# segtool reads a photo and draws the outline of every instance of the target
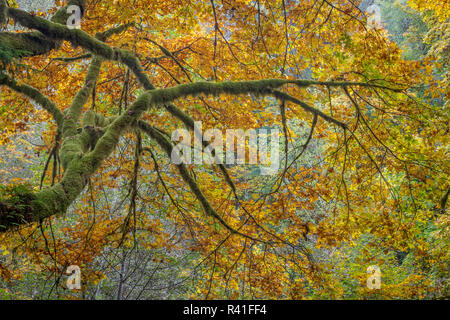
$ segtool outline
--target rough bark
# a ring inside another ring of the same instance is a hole
[[[31,31],[33,32],[22,33],[0,32],[0,43],[10,48],[21,52],[21,56],[33,56],[45,54],[54,49],[58,49],[61,45],[61,40],[49,38],[38,31]],[[67,5],[58,10],[51,19],[52,23],[65,25],[69,16],[70,16],[67,12],[67,8],[71,5],[78,5],[83,13],[86,5],[86,0],[69,0]],[[11,15],[14,9],[8,8],[4,0],[0,2],[5,4],[0,6],[0,24],[5,22],[8,15],[13,18]]]
[[[61,157],[64,174],[62,180],[53,186],[37,192],[26,191],[6,199],[0,200],[0,231],[5,231],[15,226],[40,220],[53,215],[65,213],[69,205],[76,200],[87,184],[90,178],[115,149],[121,136],[129,129],[133,129],[143,113],[153,106],[163,106],[175,117],[179,119],[188,127],[192,129],[194,120],[173,104],[175,100],[188,96],[205,95],[217,96],[221,94],[236,95],[246,94],[270,96],[290,101],[299,105],[305,110],[335,125],[345,128],[344,124],[305,103],[278,90],[285,85],[294,85],[304,88],[310,86],[344,87],[351,86],[374,87],[400,91],[375,84],[346,82],[319,82],[307,80],[270,79],[255,81],[229,81],[220,83],[200,82],[179,85],[171,88],[157,89],[153,86],[137,58],[129,51],[111,47],[103,42],[108,35],[124,30],[125,25],[94,37],[81,30],[67,28],[64,24],[67,18],[67,12],[62,8],[50,21],[33,16],[22,10],[7,8],[7,15],[24,26],[38,31],[22,34],[0,33],[0,40],[12,48],[30,50],[32,55],[45,53],[59,45],[61,40],[65,40],[90,52],[92,59],[84,85],[74,98],[70,108],[64,114],[48,99],[37,90],[25,85],[19,85],[7,75],[0,73],[0,83],[28,96],[40,104],[53,115],[60,128],[62,138]],[[132,71],[146,91],[119,116],[107,119],[91,110],[82,115],[82,107],[88,100],[100,71],[102,60],[111,60],[123,63]],[[201,203],[206,213],[210,214],[232,232],[239,233],[227,225],[213,209],[185,168],[181,166],[178,171]],[[141,124],[140,128],[158,142],[166,152],[171,152],[171,144],[156,131]],[[76,4],[83,8],[86,1],[73,1],[67,4]]]

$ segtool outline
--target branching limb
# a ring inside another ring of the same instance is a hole
[[[132,25],[134,25],[132,23],[128,23],[128,24],[121,25],[117,27],[113,28],[101,33],[96,33],[96,37],[98,40],[105,41],[111,36],[122,32]],[[87,53],[74,57],[60,57],[52,58],[48,63],[41,71],[43,71],[48,68],[49,65],[54,61],[61,61],[65,63],[69,63],[75,61],[92,58],[92,54],[91,53]]]
[[[319,116],[328,122],[335,124],[342,128],[346,128],[346,124],[299,100],[287,94],[276,89],[286,84],[294,84],[302,87],[311,85],[311,81],[304,80],[265,79],[267,80],[247,81],[232,81],[216,83],[210,82],[197,82],[188,84],[184,84],[169,88],[155,90],[151,92],[151,100],[152,104],[163,104],[171,114],[193,127],[193,120],[188,117],[185,113],[170,103],[177,99],[189,96],[196,96],[201,94],[217,96],[221,94],[239,95],[244,94],[253,94],[258,95],[273,96],[281,100],[292,102],[300,106],[306,111]]]
[[[333,123],[344,129],[346,128],[346,124],[332,117],[313,107],[302,101],[283,92],[276,90],[273,93],[276,98],[282,99],[286,101],[289,101],[300,106],[301,107],[306,111],[318,116],[328,122]]]
[[[25,84],[19,84],[11,77],[4,73],[0,73],[0,84],[8,87],[17,92],[23,94],[34,101],[40,105],[48,112],[52,115],[59,128],[62,127],[63,121],[63,114],[59,108],[47,97],[38,90],[37,89]]]
[[[12,49],[21,51],[21,56],[33,56],[45,54],[54,49],[58,49],[62,45],[61,39],[52,39],[47,37],[40,32],[33,31],[33,32],[22,33],[0,32],[0,43]],[[80,7],[82,13],[84,12],[87,0],[69,0],[66,6],[60,8],[51,19],[52,22],[56,24],[65,25],[70,15],[67,11],[67,8],[72,5],[76,5]],[[3,14],[5,14],[10,17],[14,18],[11,13],[12,8],[8,8],[2,7]],[[4,20],[6,20],[5,16]],[[1,25],[1,18],[0,23]]]
[[[113,48],[102,41],[91,36],[87,33],[79,29],[70,29],[64,25],[58,23],[54,23],[45,19],[31,15],[24,11],[18,9],[8,8],[8,15],[23,26],[32,29],[38,30],[47,37],[54,40],[64,40],[68,41],[75,46],[80,46],[92,53],[107,60],[112,60],[121,62],[129,67],[146,90],[150,90],[155,88],[150,82],[148,77],[145,73],[140,63],[133,53],[119,48]],[[130,25],[126,24],[113,30],[108,31],[99,35],[100,39],[104,38],[111,34],[119,32]]]
[[[8,15],[23,26],[32,29],[38,30],[47,37],[57,40],[67,40],[75,46],[80,46],[89,51],[105,59],[119,61],[123,63],[129,67],[146,90],[152,90],[156,88],[150,82],[137,58],[129,51],[118,48],[112,48],[103,42],[92,37],[84,31],[77,29],[70,29],[61,24],[52,22],[39,17],[33,16],[24,11],[18,9],[8,8]],[[406,88],[392,88],[374,83],[370,82],[334,81],[295,80],[285,80],[285,84],[291,83],[301,87],[305,87],[315,85],[333,87],[358,86],[385,89],[397,92],[402,92]]]
[[[87,146],[90,139],[90,132],[84,129],[80,136],[78,132],[79,122],[83,106],[87,103],[100,71],[102,59],[96,56],[92,61],[88,70],[84,86],[80,89],[74,98],[71,105],[65,115],[62,130],[62,135],[63,139],[61,157],[63,169],[66,169],[70,161],[77,156],[81,156],[84,150]]]
[[[0,26],[6,23],[7,21],[7,4],[6,0],[0,0]]]
[[[307,148],[312,138],[317,122],[318,117],[316,113],[314,116],[309,134],[307,138],[305,143],[300,147],[302,148],[300,152],[301,153],[298,153],[289,165],[287,165],[280,176],[278,185],[274,191],[270,192],[270,194],[272,194],[277,193],[281,186],[285,176],[288,171],[292,166],[303,154]]]
[[[84,85],[78,92],[74,98],[68,111],[66,116],[63,131],[63,137],[76,134],[73,130],[74,128],[69,128],[69,125],[75,125],[75,129],[81,116],[83,106],[86,104],[89,99],[91,93],[99,74],[102,60],[100,57],[94,57],[89,67],[86,77]]]
[[[144,147],[141,151],[145,151],[149,153],[153,161],[155,170],[157,174],[159,180],[165,192],[168,196],[170,200],[173,205],[182,216],[184,219],[188,227],[190,233],[192,237],[192,239],[196,239],[195,232],[192,227],[190,219],[186,215],[184,211],[188,211],[186,209],[180,206],[178,202],[174,199],[171,193],[162,176],[156,157],[153,152],[152,149]]]
[[[121,33],[126,30],[130,27],[134,25],[134,23],[126,23],[112,28],[100,33],[96,33],[95,38],[97,38],[99,40],[104,42],[105,41],[112,36],[117,34]]]
[[[177,167],[181,176],[182,177],[201,204],[206,214],[214,218],[215,219],[233,234],[238,234],[246,238],[248,238],[254,241],[261,241],[250,236],[242,233],[231,226],[217,213],[206,198],[196,182],[189,173],[185,165],[181,163]],[[156,141],[167,154],[170,158],[171,156],[173,147],[170,141],[158,131],[144,121],[139,121],[138,124],[139,128],[144,132],[151,138]]]

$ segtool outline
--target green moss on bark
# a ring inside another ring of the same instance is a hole
[[[59,108],[48,98],[44,95],[38,90],[32,87],[25,84],[18,85],[14,79],[3,73],[0,73],[0,85],[4,85],[9,87],[14,90],[25,95],[33,100],[39,104],[47,111],[52,115],[56,122],[59,127],[62,125],[63,119],[63,114]]]

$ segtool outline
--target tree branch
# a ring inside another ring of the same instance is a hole
[[[37,89],[25,84],[19,84],[12,78],[6,74],[0,72],[0,84],[8,87],[17,92],[23,94],[34,101],[40,105],[48,112],[52,115],[59,128],[61,128],[63,123],[63,114],[59,108],[47,97],[44,95]]]
[[[182,163],[177,166],[178,170],[181,176],[201,204],[206,214],[214,218],[215,219],[233,234],[238,234],[246,238],[256,241],[261,241],[250,236],[242,233],[231,226],[219,215],[211,205],[202,192],[195,181],[189,173],[185,165]],[[167,154],[170,159],[172,152],[173,146],[169,140],[150,125],[143,121],[138,121],[138,127],[144,132],[151,138],[156,141]]]
[[[61,46],[62,42],[55,39],[51,39],[45,36],[40,32],[15,33],[9,32],[0,32],[0,42],[10,48],[21,51],[21,56],[33,56],[45,54],[54,49],[58,49]],[[70,16],[67,12],[67,8],[72,5],[78,5],[83,13],[86,6],[86,0],[69,0],[66,6],[59,9],[51,19],[52,22],[56,24],[65,25],[69,16]],[[16,10],[21,11],[21,10],[3,7],[0,11],[2,11],[14,19],[14,16],[11,16],[11,10]],[[1,18],[0,23],[1,25]]]

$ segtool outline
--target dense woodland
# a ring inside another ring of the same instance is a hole
[[[449,299],[449,107],[448,72],[450,37],[448,0],[135,0],[44,0],[38,1],[0,0],[0,299]],[[259,164],[174,164],[170,157],[176,143],[170,136],[180,127],[193,132],[195,121],[201,121],[204,129],[277,129],[279,133],[279,171],[265,176]],[[81,289],[68,289],[66,269],[73,264],[81,270]],[[381,277],[380,289],[368,286],[369,266],[378,266]],[[71,5],[80,9],[81,27],[71,28]]]

